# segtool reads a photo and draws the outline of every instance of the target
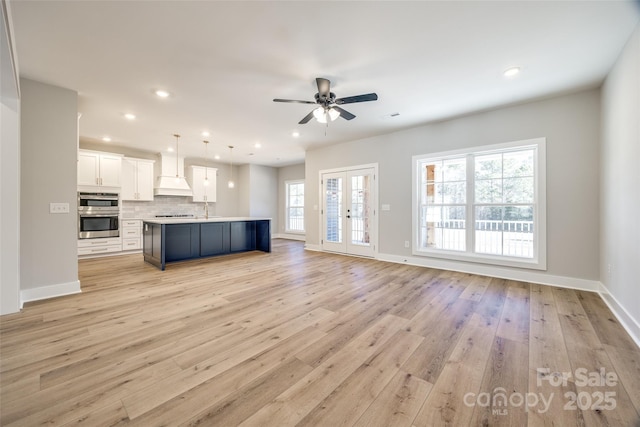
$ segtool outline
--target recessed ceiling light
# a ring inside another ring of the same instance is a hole
[[[214,159],[219,160],[220,159],[220,155],[216,154],[215,156],[214,154]]]
[[[107,136],[105,136],[101,139],[105,142],[111,142],[111,138]]]
[[[298,131],[294,131],[293,133],[292,131],[292,137],[296,138],[300,136],[300,133]]]
[[[173,147],[168,147],[167,151],[169,152],[173,152],[174,151]]]
[[[133,114],[131,113],[128,113],[124,114],[124,117],[129,120],[133,120],[137,117]]]
[[[503,73],[505,77],[512,77],[516,75],[520,72],[520,68],[518,67],[511,67],[504,71],[504,73]]]
[[[162,90],[156,90],[155,93],[158,97],[165,98],[169,97],[169,92]]]
[[[254,147],[256,148],[260,148],[262,147],[261,143],[255,143]]]
[[[203,131],[201,135],[204,137],[206,137],[210,136],[210,133],[207,131]]]

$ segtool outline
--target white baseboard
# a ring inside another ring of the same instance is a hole
[[[272,234],[272,239],[278,238],[292,240],[301,241],[305,241],[306,239],[305,235],[303,234],[280,233],[279,233]]]
[[[79,293],[81,292],[80,281],[76,279],[76,281],[51,285],[28,289],[20,290],[20,309],[27,302],[35,301]]]
[[[322,251],[322,249],[321,245],[320,245],[305,243],[305,250],[316,251]]]
[[[626,331],[627,331],[638,347],[640,347],[640,324],[624,307],[609,291],[604,284],[600,283],[600,288],[598,292],[600,296]]]
[[[487,276],[533,283],[541,284],[587,291],[598,292],[601,285],[599,281],[561,276],[551,275],[531,270],[517,270],[498,266],[479,264],[474,264],[442,259],[416,257],[414,256],[403,256],[388,254],[378,254],[377,260],[426,267],[460,272]]]

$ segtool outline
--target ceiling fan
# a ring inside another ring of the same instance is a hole
[[[292,100],[284,99],[274,99],[273,102],[296,103],[310,104],[314,105],[316,104],[320,106],[312,111],[299,122],[299,124],[305,124],[315,117],[320,123],[327,123],[341,117],[347,120],[353,120],[356,116],[340,107],[339,105],[370,101],[374,101],[378,99],[377,93],[372,93],[341,98],[336,98],[336,95],[330,91],[330,81],[323,78],[316,78],[318,91],[315,95],[315,101]]]

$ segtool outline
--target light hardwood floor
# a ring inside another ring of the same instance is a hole
[[[638,426],[640,406],[640,351],[596,294],[439,270],[305,251],[300,242],[274,240],[272,254],[257,252],[169,265],[164,273],[143,262],[141,254],[79,261],[82,294],[28,304],[21,313],[0,317],[1,426],[69,425],[108,426],[128,425],[145,426],[201,425],[206,426],[479,426]]]

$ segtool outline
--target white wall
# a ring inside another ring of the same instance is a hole
[[[279,225],[278,216],[278,170],[272,167],[257,165],[250,165],[250,216],[259,217],[271,218],[272,233],[277,230]]]
[[[239,197],[238,187],[243,187],[244,183],[239,181],[239,168],[233,165],[234,180],[236,184],[236,188],[232,189],[228,188],[228,181],[230,178],[230,165],[211,161],[205,161],[201,159],[187,158],[185,161],[185,169],[192,165],[211,167],[217,169],[216,182],[216,203],[209,203],[209,215],[224,216],[239,216],[239,209],[238,205],[240,196]],[[198,203],[202,215],[204,207],[204,203]]]
[[[21,217],[20,250],[21,294],[23,301],[38,299],[79,291],[77,260],[77,92],[27,79],[21,79]],[[67,214],[49,214],[49,202],[67,202],[71,211]]]
[[[276,168],[266,166],[246,164],[239,167],[238,176],[235,189],[238,193],[238,211],[240,216],[266,217],[271,219],[272,234],[277,230],[278,224],[277,216],[278,214],[278,173]]]
[[[235,185],[234,191],[236,191],[238,195],[238,212],[239,216],[251,216],[251,211],[250,207],[251,203],[250,174],[250,165],[246,164],[238,167],[238,173],[236,177],[234,177]]]
[[[412,156],[477,146],[542,137],[547,138],[547,273],[536,274],[536,281],[545,282],[545,277],[554,276],[546,282],[554,282],[561,278],[570,278],[563,284],[574,285],[576,281],[595,288],[599,282],[599,160],[600,91],[596,89],[489,111],[380,136],[308,151],[306,155],[306,184],[305,213],[306,241],[308,245],[320,245],[319,212],[312,207],[319,204],[319,170],[371,163],[379,163],[379,204],[389,204],[392,210],[380,212],[379,223],[379,254],[410,257],[412,249],[404,248],[404,240],[412,241],[411,182]],[[509,272],[522,270],[502,268],[501,273]],[[466,264],[468,268],[477,266]],[[484,274],[498,271],[494,269]]]
[[[286,219],[286,191],[285,182],[293,180],[305,180],[305,164],[303,163],[292,165],[278,168],[278,212],[277,216],[279,225],[277,229],[272,230],[272,233],[281,235],[283,237],[290,237],[304,240],[304,234],[288,235],[285,233]]]
[[[9,5],[2,1],[0,9],[0,134],[1,141],[0,148],[0,315],[16,312],[20,309],[19,235],[20,225],[20,143],[19,130],[20,126],[18,70],[12,52],[10,10],[5,11],[4,7]]]
[[[627,319],[627,325],[640,339],[640,25],[631,37],[605,82],[602,91],[602,126],[601,165],[601,226],[600,230],[601,238],[600,256],[601,268],[601,280],[611,294],[604,299],[614,306],[619,305],[631,319]]]

